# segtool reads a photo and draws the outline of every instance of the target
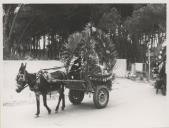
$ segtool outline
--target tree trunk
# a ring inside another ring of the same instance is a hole
[[[46,36],[44,34],[43,39],[43,56],[45,55],[45,51],[46,41],[46,37],[45,39]]]
[[[55,40],[55,36],[53,32],[51,35],[51,46],[52,44],[51,51],[51,55],[52,53],[51,58],[54,59],[55,57],[55,42],[56,44]]]
[[[36,51],[35,49],[36,53],[35,51],[36,54],[36,58],[38,54],[38,37],[36,35],[35,47],[36,45]]]
[[[10,30],[8,30],[10,19],[10,15],[11,11],[14,11],[16,9],[12,9],[12,7],[13,5],[10,6],[5,14],[4,18],[3,33],[3,38],[4,52],[5,58],[4,58],[5,60],[7,56],[7,58],[10,57],[11,53],[12,36],[13,31],[16,20],[17,17],[19,12],[23,5],[21,3],[19,10],[18,9],[18,13],[15,14],[14,17],[11,22],[13,23],[11,23],[12,25],[10,26]],[[15,12],[11,12],[13,13]]]
[[[8,58],[10,54],[10,47],[9,49],[10,39],[8,38],[9,32],[8,26],[9,24],[10,15],[11,5],[6,12],[5,16],[4,14],[3,25],[3,46],[4,50],[3,48],[4,55],[4,59],[6,59],[6,56]]]
[[[33,56],[35,56],[35,55],[36,45],[35,47],[36,43],[36,39],[34,35],[33,40]]]

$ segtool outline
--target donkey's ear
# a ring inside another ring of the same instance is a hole
[[[24,67],[26,70],[27,63],[25,63]]]
[[[24,65],[25,64],[21,63],[21,67],[24,67]]]

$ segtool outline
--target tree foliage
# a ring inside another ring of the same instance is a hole
[[[81,56],[85,61],[86,59],[87,63],[90,67],[100,63],[100,64],[104,64],[108,71],[110,71],[113,69],[117,55],[117,50],[116,52],[115,46],[108,36],[107,34],[106,34],[101,30],[94,27],[89,23],[90,24],[87,24],[84,30],[80,32],[76,33],[74,33],[69,36],[67,45],[66,43],[66,48],[63,54],[63,58],[67,67],[69,67],[71,61],[74,56],[80,57],[78,56]]]
[[[166,33],[166,4],[81,4],[70,4],[72,5],[64,4],[55,4],[50,5],[46,4],[28,4],[24,5],[18,4],[15,5],[11,4],[4,4],[3,6],[4,14],[3,19],[4,47],[9,55],[13,55],[24,56],[30,53],[33,57],[37,58],[40,56],[44,57],[46,54],[48,59],[53,59],[60,58],[60,54],[66,49],[69,49],[68,55],[70,53],[76,56],[79,54],[78,50],[72,49],[77,46],[80,50],[84,46],[82,42],[87,42],[83,39],[90,39],[84,34],[84,28],[86,24],[90,22],[93,27],[94,25],[97,29],[96,33],[92,35],[92,39],[90,38],[94,42],[95,46],[98,56],[101,60],[101,63],[110,61],[107,57],[109,52],[113,54],[114,46],[117,50],[119,58],[127,58],[133,62],[143,60],[141,55],[145,54],[146,42],[144,38],[148,38],[149,41],[154,39],[157,32],[159,36],[159,42],[163,42],[162,41],[161,33]],[[43,39],[43,49],[40,48],[40,40]],[[125,16],[129,16],[127,20]],[[69,46],[65,46],[66,43]]]
[[[148,5],[138,9],[139,10],[134,10],[132,17],[130,17],[125,21],[125,25],[130,34],[138,34],[145,33],[147,34],[152,33],[157,31],[164,32],[166,31],[166,4],[148,4]]]
[[[4,38],[3,39],[4,53],[8,56],[9,56],[10,50],[13,40],[14,37],[13,34],[16,20],[19,12],[22,7],[22,5],[14,4],[10,4],[6,5],[3,5],[3,13],[4,11],[3,20],[3,34]]]
[[[98,27],[103,30],[107,32],[111,32],[110,31],[114,33],[116,32],[116,30],[120,24],[121,22],[121,17],[119,13],[116,8],[111,8],[110,11],[104,13],[100,19],[99,22]]]
[[[117,52],[116,48],[114,43],[110,37],[111,36],[107,34],[101,30],[97,30],[97,32],[95,34],[94,39],[96,43],[95,44],[95,50],[98,55],[101,64],[105,64],[108,70],[112,70],[116,61],[117,55],[118,55]]]
[[[129,17],[125,20],[124,25],[126,29],[133,44],[135,51],[133,51],[134,55],[135,61],[144,60],[145,63],[146,54],[146,50],[148,49],[147,45],[150,45],[152,48],[157,46],[155,46],[155,41],[158,40],[156,43],[162,43],[166,37],[165,38],[166,28],[166,4],[146,4],[148,5],[140,6],[134,10],[131,17]]]

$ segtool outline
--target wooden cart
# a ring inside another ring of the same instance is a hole
[[[83,79],[77,80],[71,79],[63,80],[53,79],[52,82],[61,82],[65,84],[65,87],[69,89],[69,99],[72,104],[77,105],[81,103],[84,97],[84,94],[92,93],[93,95],[93,101],[97,109],[98,108],[104,108],[108,104],[109,98],[109,91],[111,90],[112,86],[112,81],[114,77],[113,77],[111,73],[107,74],[104,74],[88,76]]]

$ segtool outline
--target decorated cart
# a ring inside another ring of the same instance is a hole
[[[93,93],[93,101],[97,109],[98,108],[103,108],[108,104],[109,98],[109,91],[111,90],[112,86],[112,81],[114,78],[115,77],[111,74],[113,73],[100,72],[98,73],[84,72],[84,71],[81,66],[80,71],[74,70],[70,70],[67,75],[67,79],[63,80],[55,79],[55,73],[50,73],[50,78],[49,75],[48,70],[51,70],[49,69],[43,69],[43,75],[47,74],[45,75],[49,77],[45,77],[48,81],[48,82],[53,83],[62,82],[65,86],[65,87],[69,89],[69,95],[68,95],[70,102],[74,104],[75,105],[77,105],[81,103],[83,99],[85,94]],[[73,74],[70,73],[73,72],[78,73],[78,77],[76,78],[77,77]],[[95,69],[94,70],[98,72],[99,66]],[[88,65],[84,65],[85,67]]]
[[[70,102],[76,105],[81,103],[84,97],[84,94],[92,93],[93,95],[93,100],[96,107],[97,108],[103,108],[108,104],[109,98],[109,91],[111,90],[112,86],[112,81],[114,78],[113,73],[112,75],[112,70],[107,70],[103,68],[103,65],[100,65],[98,55],[95,50],[96,38],[95,40],[92,36],[92,31],[90,27],[89,25],[89,27],[80,33],[75,33],[74,35],[70,36],[70,39],[68,39],[69,43],[67,45],[67,54],[66,51],[64,55],[65,67],[67,74],[67,79],[65,80],[59,80],[54,78],[54,75],[51,81],[52,82],[60,82],[64,83],[65,87],[69,89],[69,98]],[[76,57],[76,60],[74,60],[73,64],[70,64],[73,59],[73,57]],[[113,61],[114,63],[115,58],[110,58],[112,59],[108,62]]]

